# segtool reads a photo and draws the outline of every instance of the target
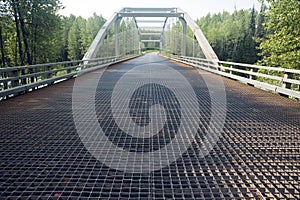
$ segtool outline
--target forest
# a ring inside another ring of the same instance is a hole
[[[265,34],[262,25],[264,21],[264,7],[262,7],[261,12],[257,12],[254,8],[247,10],[236,10],[232,13],[225,11],[222,13],[213,14],[213,15],[210,14],[195,21],[201,29],[215,51],[218,56],[220,60],[233,61],[233,62],[248,63],[252,64],[257,62],[260,59],[258,54],[260,52],[257,48],[259,45],[258,39],[264,38]]]
[[[71,15],[67,17],[58,14],[63,7],[59,0],[0,0],[0,67],[7,67],[52,62],[81,59],[91,43],[100,28],[106,21],[103,17],[96,14],[87,19],[77,16]],[[236,10],[232,13],[225,11],[221,13],[213,14],[209,14],[196,20],[201,29],[217,54],[220,60],[263,65],[300,69],[300,4],[298,0],[286,0],[282,1],[276,0],[261,0],[261,7],[259,11],[255,10],[254,8],[246,10]]]
[[[1,57],[0,61],[1,67],[19,66],[61,61],[81,59],[99,30],[106,20],[101,16],[95,14],[91,17],[86,19],[72,15],[67,17],[58,15],[58,11],[63,8],[59,0],[2,0],[0,6],[0,37]]]
[[[269,0],[265,1],[261,1],[261,7],[259,12],[253,8],[248,10],[239,10],[232,13],[226,12],[210,15],[201,18],[196,21],[205,35],[218,56],[220,60],[263,65],[288,68],[300,69],[300,1],[296,0],[286,0],[282,1],[276,0]]]

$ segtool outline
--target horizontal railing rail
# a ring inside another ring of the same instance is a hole
[[[173,55],[165,55],[169,58],[195,67],[201,69],[217,74],[245,83],[249,85],[276,93],[277,93],[283,96],[297,98],[299,101],[300,97],[300,70],[292,69],[263,66],[239,63],[220,61],[214,61],[201,58],[190,57]]]
[[[58,82],[70,79],[76,76],[79,72],[83,73],[101,68],[110,65],[130,59],[139,55],[126,55],[128,56],[116,57],[116,56],[100,58],[85,60],[77,60],[51,63],[23,66],[14,67],[0,68],[0,100],[28,92],[36,89],[54,84]]]

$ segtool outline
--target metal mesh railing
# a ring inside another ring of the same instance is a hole
[[[121,32],[116,36],[117,35],[111,34],[107,35],[104,39],[99,42],[97,46],[93,55],[94,58],[108,57],[115,56],[120,57],[128,55],[139,54],[139,38],[137,29],[128,29],[130,30],[125,30]],[[118,41],[118,45],[116,45],[116,38]],[[118,50],[115,49],[118,48]]]

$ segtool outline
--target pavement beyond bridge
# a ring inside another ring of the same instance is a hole
[[[0,102],[0,199],[85,199],[300,199],[300,104],[289,99],[225,78],[181,64],[169,61],[152,53],[128,61],[82,75],[77,78],[66,81]],[[208,84],[223,81],[224,92],[221,88],[209,89],[215,87]],[[220,100],[211,98],[219,90],[226,95]],[[93,116],[89,116],[90,111],[96,115],[97,125],[93,121]],[[208,137],[210,133],[215,134],[212,138]],[[101,128],[101,134],[95,131]],[[172,151],[166,150],[169,146]],[[90,87],[92,83],[96,88]]]

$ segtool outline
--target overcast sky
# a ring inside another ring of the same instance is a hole
[[[111,17],[113,13],[119,10],[123,7],[179,7],[185,11],[195,20],[209,13],[216,13],[221,12],[224,10],[232,12],[236,6],[237,10],[241,9],[245,9],[252,8],[253,4],[258,11],[260,7],[260,3],[256,0],[60,0],[65,7],[64,11],[59,12],[62,14],[68,16],[72,13],[77,16],[81,16],[85,18],[92,16],[94,12],[102,16],[107,19]]]

